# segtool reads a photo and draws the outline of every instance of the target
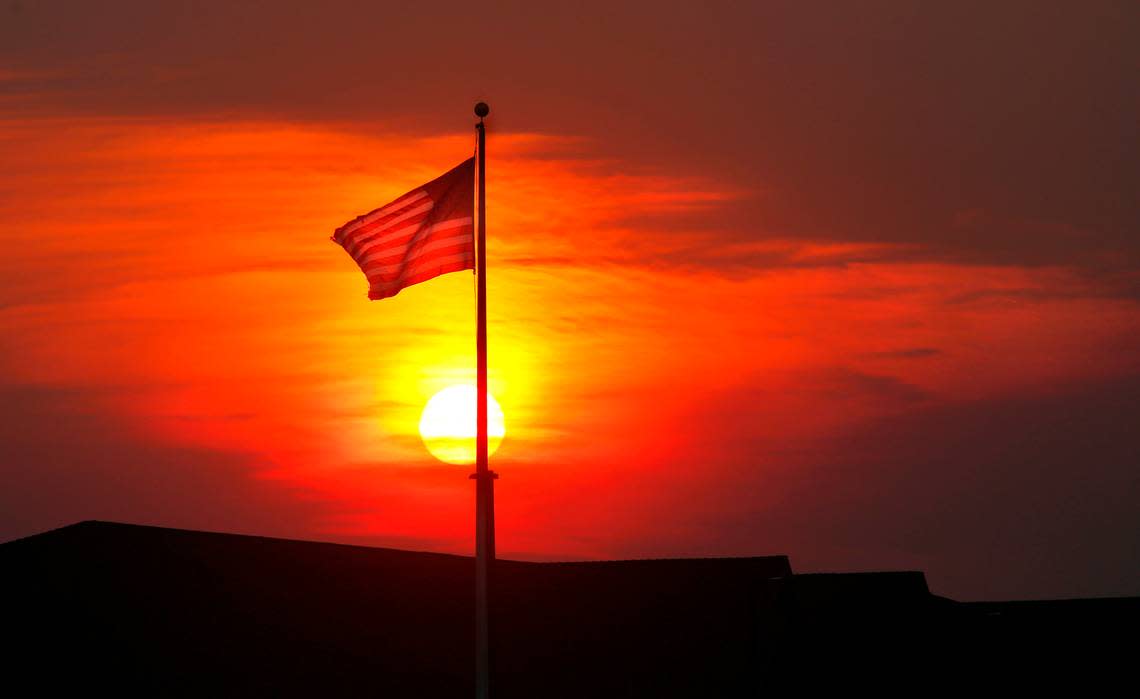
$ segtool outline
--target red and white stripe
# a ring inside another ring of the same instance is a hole
[[[464,180],[472,174],[468,161],[436,180],[344,225],[335,232],[333,239],[345,249],[366,275],[370,285],[369,298],[374,300],[393,296],[405,287],[451,272],[474,268],[475,259],[472,208],[473,183]]]

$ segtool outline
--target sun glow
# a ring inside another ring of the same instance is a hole
[[[432,455],[444,462],[454,464],[470,464],[475,462],[476,411],[477,397],[475,386],[467,384],[451,385],[439,391],[426,404],[420,420],[419,431],[425,446]],[[488,454],[493,453],[498,447],[505,433],[503,411],[493,396],[488,395]]]

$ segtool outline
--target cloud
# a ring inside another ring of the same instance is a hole
[[[1129,3],[1093,2],[1045,11],[1031,4],[918,6],[900,1],[820,12],[809,6],[756,3],[715,8],[671,6],[669,12],[648,12],[637,2],[594,8],[476,7],[460,2],[398,8],[335,2],[316,5],[300,0],[263,4],[174,5],[132,1],[96,5],[75,1],[27,5],[0,24],[0,65],[18,91],[20,113],[207,121],[256,120],[337,126],[358,133],[419,137],[466,131],[475,99],[492,102],[492,149],[501,134],[540,134],[595,144],[595,154],[650,172],[717,181],[720,190],[751,193],[746,203],[702,213],[700,230],[717,232],[717,243],[729,246],[771,239],[904,247],[918,260],[991,265],[1058,265],[1136,270],[1140,152],[1133,131],[1140,118],[1140,98],[1134,87],[1136,9]],[[673,211],[666,225],[647,210],[625,217],[629,226],[666,232],[692,217]],[[560,158],[582,159],[577,146]],[[768,264],[760,252],[752,264]]]
[[[868,353],[866,356],[873,359],[922,359],[936,356],[942,353],[941,349],[928,347],[911,347],[885,351]]]
[[[685,470],[668,476],[685,498],[658,503],[676,518],[701,523],[687,534],[692,551],[713,554],[760,552],[789,554],[797,570],[925,569],[934,592],[962,599],[1007,599],[1139,594],[1135,532],[1139,530],[1140,444],[1135,440],[1132,419],[1140,393],[1140,376],[1111,381],[1046,387],[1034,394],[965,402],[913,401],[862,381],[869,401],[892,400],[895,409],[833,429],[773,439],[771,431],[756,429],[772,411],[748,392],[735,392],[702,408],[701,423],[712,428],[701,441],[722,454],[700,453],[704,467],[695,478]],[[779,421],[811,420],[810,412],[826,408],[814,402]],[[850,392],[832,398],[847,401]],[[750,415],[748,422],[730,416]]]
[[[258,477],[259,471],[267,467],[255,454],[175,445],[157,440],[136,425],[107,411],[107,399],[121,392],[6,384],[0,387],[0,477],[6,485],[0,494],[0,541],[16,538],[86,519],[100,519],[190,528],[306,538],[328,506],[312,494]]]
[[[879,401],[909,403],[919,402],[929,397],[928,392],[895,377],[870,374],[846,368],[833,369],[828,376],[823,377],[827,389],[823,392],[833,398],[873,399]]]

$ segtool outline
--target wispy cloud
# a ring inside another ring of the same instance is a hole
[[[436,134],[421,138],[303,122],[132,118],[13,119],[1,153],[0,230],[8,254],[0,266],[0,380],[24,388],[13,404],[13,464],[48,459],[63,425],[76,435],[64,458],[11,496],[52,498],[51,518],[91,512],[61,490],[73,468],[77,488],[114,477],[118,460],[131,487],[116,496],[93,490],[105,513],[152,521],[166,507],[176,525],[193,518],[164,488],[177,483],[196,507],[222,488],[258,503],[264,513],[217,495],[202,526],[463,549],[469,512],[469,484],[459,469],[434,463],[415,434],[420,409],[436,389],[472,378],[471,275],[447,275],[382,304],[364,301],[365,281],[328,236],[333,227],[429,179],[471,151],[469,135]],[[1084,271],[1065,265],[956,263],[916,242],[813,237],[734,218],[758,201],[767,205],[780,193],[596,154],[595,140],[498,132],[490,172],[492,389],[507,414],[507,436],[495,459],[508,474],[514,496],[503,500],[503,550],[579,557],[606,555],[654,545],[685,553],[703,536],[752,518],[785,530],[803,525],[781,502],[821,511],[836,504],[838,486],[806,499],[802,478],[833,477],[855,490],[864,477],[828,471],[843,443],[913,414],[933,415],[946,406],[1014,400],[1042,387],[1131,377],[1140,348],[1140,314],[1135,299],[1112,293]],[[703,478],[736,477],[749,484],[730,494],[693,486]],[[658,514],[667,504],[678,518],[663,532]],[[873,510],[856,530],[882,532]],[[704,492],[708,500],[679,503],[680,492]],[[275,518],[292,518],[296,529],[274,528]],[[83,453],[100,454],[97,467],[80,463]],[[12,523],[13,533],[33,526],[33,518]],[[722,538],[746,554],[744,538]],[[807,546],[809,538],[776,539]]]

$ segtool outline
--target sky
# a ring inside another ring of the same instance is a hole
[[[450,274],[369,303],[364,275],[329,237],[336,227],[443,173],[472,154],[475,101],[488,101],[489,384],[505,415],[506,435],[494,457],[499,555],[532,560],[788,554],[796,571],[922,569],[933,592],[961,600],[1140,595],[1140,80],[1140,6],[1130,2],[591,3],[108,2],[5,0],[0,5],[0,473],[0,541],[90,518],[458,553],[473,551],[474,495],[467,468],[433,459],[416,432],[422,408],[438,390],[474,379],[474,282],[470,273]]]

